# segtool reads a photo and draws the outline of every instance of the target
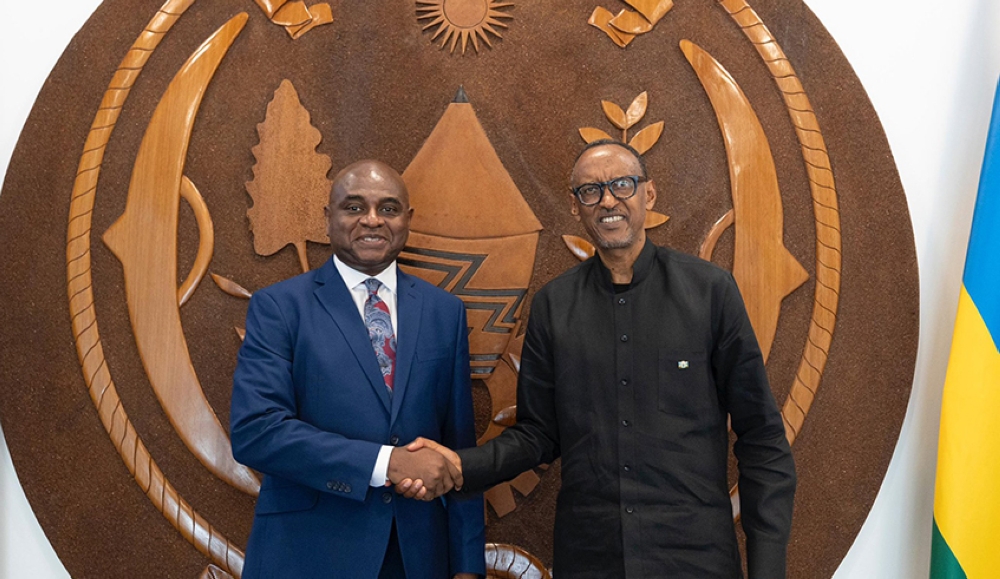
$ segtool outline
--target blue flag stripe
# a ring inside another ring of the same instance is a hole
[[[963,281],[969,294],[983,318],[996,347],[1000,350],[1000,84],[994,101],[991,121],[981,175],[965,267]]]

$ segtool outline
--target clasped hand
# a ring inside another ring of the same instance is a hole
[[[394,448],[390,456],[387,474],[390,481],[385,484],[395,486],[395,490],[407,498],[413,498],[430,501],[454,489],[460,490],[463,484],[461,461],[458,455],[448,448],[430,440],[420,437],[405,447]]]

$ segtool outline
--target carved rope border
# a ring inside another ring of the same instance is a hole
[[[842,264],[842,250],[839,203],[828,151],[816,116],[802,84],[785,53],[759,16],[745,0],[719,0],[721,6],[726,10],[757,50],[779,88],[797,135],[810,184],[816,227],[816,282],[813,310],[807,340],[794,381],[782,410],[788,441],[792,444],[800,432],[818,389],[828,357],[837,318]]]
[[[192,545],[227,572],[237,577],[241,576],[244,554],[192,508],[169,482],[154,460],[129,419],[108,368],[99,334],[93,295],[90,254],[92,216],[98,179],[106,147],[131,88],[151,55],[165,35],[195,0],[166,0],[132,45],[113,76],[96,113],[82,152],[72,192],[67,235],[67,281],[70,315],[78,356],[89,393],[104,426],[125,465],[147,497],[157,509]]]

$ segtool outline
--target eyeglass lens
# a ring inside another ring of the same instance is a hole
[[[576,193],[580,202],[586,205],[592,205],[598,203],[603,196],[605,187],[609,190],[614,197],[620,200],[624,200],[629,198],[635,193],[637,185],[637,180],[632,177],[620,177],[604,183],[587,183],[576,188]]]

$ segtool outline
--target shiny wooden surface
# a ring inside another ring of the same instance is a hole
[[[292,82],[285,79],[280,84],[266,110],[265,119],[256,126],[260,143],[251,149],[256,162],[253,166],[253,179],[246,183],[246,189],[253,201],[252,207],[247,211],[256,253],[263,256],[273,255],[288,245],[293,245],[303,272],[309,270],[306,242],[329,243],[323,209],[328,203],[332,182],[327,176],[333,163],[329,157],[315,150],[322,140],[322,135],[311,122],[310,112],[302,105]]]

